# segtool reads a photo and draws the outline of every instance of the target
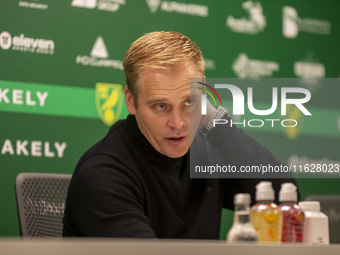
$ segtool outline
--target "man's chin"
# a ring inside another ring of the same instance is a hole
[[[168,151],[166,154],[163,154],[170,158],[179,158],[184,156],[188,152],[189,148],[185,150]]]

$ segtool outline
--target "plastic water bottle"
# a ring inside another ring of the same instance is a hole
[[[316,201],[305,201],[303,202],[299,202],[299,205],[305,214],[304,231],[303,242],[307,244],[314,245],[329,245],[329,225],[328,216],[320,211],[320,202]]]
[[[267,181],[262,181],[256,185],[256,199],[257,203],[251,208],[251,221],[253,226],[258,234],[258,241],[262,243],[267,242],[281,243],[282,223],[282,216],[279,207],[274,203],[275,197],[275,193],[272,187],[272,183]]]
[[[234,219],[233,224],[227,235],[227,242],[257,242],[258,239],[256,231],[253,227],[250,220],[250,195],[245,193],[239,193],[234,196],[234,203],[235,207],[234,212]]]
[[[281,185],[281,189],[279,193],[280,208],[282,215],[282,239],[281,237],[282,242],[291,242],[296,243],[303,242],[303,231],[304,217],[304,213],[301,208],[297,204],[297,189],[295,185],[291,183],[284,183]]]

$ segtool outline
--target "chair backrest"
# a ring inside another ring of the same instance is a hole
[[[340,242],[340,195],[311,195],[306,198],[307,201],[319,201],[320,203],[321,211],[327,215],[329,219],[329,227],[330,243],[335,243],[339,244]]]
[[[24,237],[39,238],[56,238],[62,236],[62,230],[63,226],[62,221],[64,213],[66,197],[71,175],[65,174],[30,173],[20,173],[16,178],[15,185],[17,205],[21,235]]]

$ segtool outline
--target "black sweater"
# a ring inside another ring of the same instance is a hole
[[[127,119],[118,121],[110,130],[107,136],[84,154],[77,165],[70,183],[65,210],[63,236],[107,237],[172,238],[209,239],[218,239],[219,235],[222,207],[233,210],[233,196],[237,193],[243,192],[250,193],[254,200],[255,186],[259,180],[255,179],[191,179],[189,153],[178,159],[169,158],[157,152],[142,134],[139,129],[134,116],[129,115]],[[226,162],[230,162],[234,165],[268,163],[275,165],[282,164],[279,160],[270,154],[270,152],[241,130],[235,127],[231,128],[222,127],[213,129],[207,139],[198,133],[196,141],[198,147],[207,149],[212,146],[215,152],[223,156]],[[295,180],[289,179],[272,179],[273,185],[277,195],[280,183]],[[222,136],[218,136],[217,132],[223,132]]]

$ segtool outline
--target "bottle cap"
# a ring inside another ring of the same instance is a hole
[[[305,211],[313,211],[317,212],[320,211],[320,202],[318,201],[302,201],[304,202],[299,202],[299,204],[298,204],[304,212]]]
[[[281,184],[281,189],[279,193],[279,200],[280,202],[285,201],[292,201],[297,202],[297,190],[296,186],[292,183],[285,183]]]
[[[274,201],[275,197],[275,195],[274,191],[272,187],[272,183],[267,181],[262,181],[256,185],[256,201],[260,201],[267,200]]]
[[[247,193],[239,193],[234,196],[234,204],[237,205],[243,204],[250,205],[250,195]]]

